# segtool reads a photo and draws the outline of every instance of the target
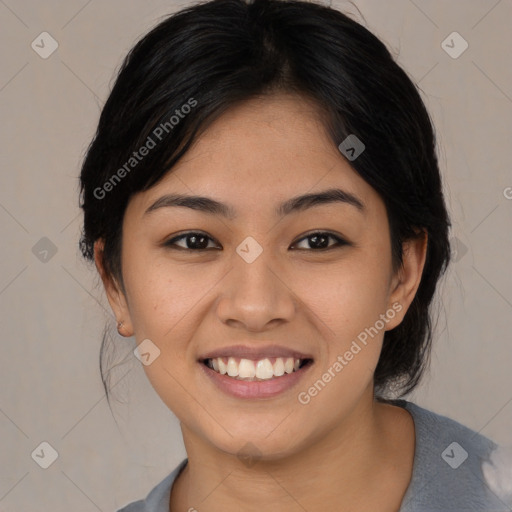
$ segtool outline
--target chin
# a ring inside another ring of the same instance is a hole
[[[246,459],[253,462],[258,460],[267,461],[274,461],[294,455],[301,447],[307,443],[303,426],[297,425],[297,432],[291,432],[289,426],[280,430],[279,424],[284,419],[281,417],[274,423],[272,428],[268,427],[255,429],[254,425],[246,428],[241,427],[229,429],[231,436],[219,426],[215,431],[208,429],[205,433],[208,442],[217,449],[229,455],[239,458],[243,464]]]

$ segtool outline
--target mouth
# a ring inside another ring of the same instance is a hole
[[[266,357],[258,359],[250,359],[231,356],[227,357],[220,357],[206,358],[201,360],[202,364],[217,374],[225,376],[235,380],[249,382],[262,382],[279,379],[284,376],[299,372],[304,368],[313,364],[313,358],[279,357]]]
[[[290,390],[306,375],[309,369],[315,363],[312,354],[304,353],[288,347],[274,344],[258,345],[241,344],[217,349],[201,355],[196,362],[209,383],[213,384],[215,388],[232,397],[246,399],[260,399],[271,398]]]
[[[310,354],[306,354],[284,347],[273,345],[254,347],[239,345],[216,350],[201,356],[197,361],[202,372],[209,383],[213,384],[214,388],[229,396],[239,399],[270,399],[286,392],[297,386],[299,381],[304,378],[310,368],[314,363],[314,359]]]

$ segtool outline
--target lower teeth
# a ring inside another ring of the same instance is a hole
[[[242,377],[236,376],[230,378],[237,380],[248,381],[267,381],[276,379],[289,374],[286,373],[279,377],[277,376],[273,376],[269,378],[265,379],[254,377]],[[225,375],[229,377],[230,377],[227,373]]]

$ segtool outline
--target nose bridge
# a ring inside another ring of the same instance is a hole
[[[237,289],[241,291],[246,295],[253,293],[266,293],[273,297],[275,274],[273,267],[277,266],[272,264],[272,257],[269,250],[257,249],[249,243],[241,244],[237,249],[237,256],[233,258],[234,273],[237,274],[236,283]]]
[[[236,248],[236,252],[233,256],[233,268],[228,279],[229,285],[218,306],[218,314],[224,322],[241,322],[247,329],[254,330],[260,329],[273,320],[290,320],[295,310],[293,296],[290,290],[276,274],[276,264],[273,265],[271,252],[263,248],[254,238],[248,237]]]

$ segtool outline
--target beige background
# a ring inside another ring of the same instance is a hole
[[[99,376],[98,359],[103,323],[112,318],[94,269],[82,263],[77,246],[81,217],[78,207],[77,177],[83,154],[93,134],[116,69],[134,41],[162,17],[184,5],[168,1],[70,1],[0,0],[0,163],[0,194],[1,250],[0,293],[2,352],[0,360],[0,512],[112,511],[144,495],[185,457],[177,420],[155,394],[133,354],[134,340],[117,338],[120,359],[126,353],[128,361],[116,373],[114,393],[125,402],[114,404],[115,419],[109,411]],[[456,259],[442,287],[442,309],[430,376],[409,399],[461,422],[503,444],[512,444],[512,353],[511,348],[512,276],[510,269],[512,198],[511,145],[512,121],[511,0],[356,0],[352,6],[341,1],[335,5],[355,13],[358,6],[369,28],[382,37],[421,88],[438,130],[442,170],[458,248]],[[42,59],[30,46],[42,31],[48,31],[60,46],[48,59]],[[441,48],[441,42],[455,30],[469,43],[469,48],[455,60]],[[47,469],[42,469],[30,455],[45,440],[58,452],[58,459]],[[58,251],[41,262],[32,249],[45,236]]]

